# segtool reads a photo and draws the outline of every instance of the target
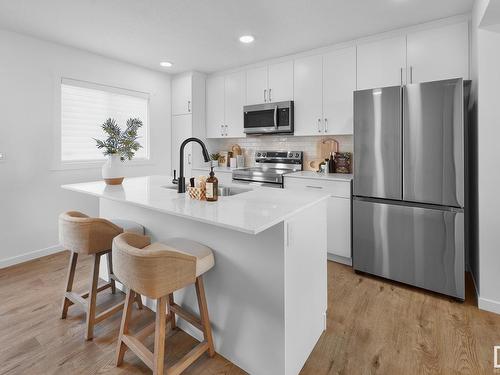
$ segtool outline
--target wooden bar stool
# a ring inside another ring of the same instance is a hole
[[[62,246],[71,251],[66,287],[63,300],[61,318],[66,319],[68,307],[76,303],[86,311],[86,328],[85,339],[89,340],[93,338],[94,325],[124,308],[124,301],[96,315],[96,299],[97,293],[109,288],[115,293],[116,289],[115,281],[119,281],[114,274],[111,254],[113,238],[124,232],[130,232],[144,234],[144,228],[135,222],[123,220],[117,220],[113,222],[100,218],[91,218],[81,212],[71,211],[59,215],[59,239]],[[92,255],[93,263],[90,278],[90,291],[80,295],[72,291],[76,266],[79,254]],[[107,262],[110,281],[102,286],[98,286],[100,257],[107,254]],[[136,298],[139,308],[142,308],[141,296],[137,294]]]
[[[170,240],[165,243],[150,243],[149,237],[124,232],[113,240],[113,260],[116,275],[128,289],[118,342],[116,362],[117,366],[122,365],[125,351],[130,348],[152,371],[154,375],[161,375],[164,371],[164,356],[166,323],[170,321],[172,330],[175,326],[175,314],[203,332],[204,340],[166,371],[168,375],[176,375],[182,372],[206,351],[211,358],[215,354],[202,275],[214,266],[214,257],[211,249],[199,243],[186,239],[178,238]],[[155,321],[135,335],[129,333],[129,327],[131,312],[131,308],[136,292],[156,300],[156,316]],[[184,310],[173,301],[173,292],[191,284],[195,284],[200,314],[199,318]],[[154,346],[154,352],[150,351],[141,341],[154,332],[155,333]],[[168,314],[165,312],[168,305]]]

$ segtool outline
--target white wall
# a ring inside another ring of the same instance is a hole
[[[473,93],[477,103],[478,145],[478,240],[479,252],[478,273],[476,281],[479,291],[478,303],[480,308],[498,313],[500,313],[500,234],[498,222],[498,217],[500,210],[500,197],[498,193],[500,185],[500,165],[498,151],[498,142],[500,138],[500,96],[497,91],[500,86],[500,33],[494,32],[481,27],[481,21],[490,4],[490,0],[477,0],[474,6],[472,28],[472,58],[471,71],[475,89]]]
[[[54,128],[60,125],[59,103],[60,99],[59,85],[61,76],[146,92],[150,93],[150,136],[151,164],[127,167],[127,174],[131,176],[170,172],[170,140],[171,128],[170,105],[170,76],[75,49],[0,30],[1,57],[0,62],[0,151],[5,153],[6,159],[0,162],[0,267],[15,263],[57,250],[58,238],[57,218],[59,213],[69,209],[78,210],[91,215],[98,215],[97,200],[60,189],[61,184],[100,179],[100,169],[54,170],[54,146],[58,141],[54,135]]]

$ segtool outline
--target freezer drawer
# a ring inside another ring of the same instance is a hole
[[[403,200],[448,206],[464,207],[464,93],[462,79],[452,79],[440,81],[409,85],[403,88]]]
[[[354,195],[402,200],[402,158],[401,141],[402,137],[401,90],[400,86],[370,90],[354,91],[354,178],[353,183]]]
[[[353,265],[354,269],[459,298],[464,299],[465,295],[464,240],[464,212],[391,204],[366,200],[353,199]]]

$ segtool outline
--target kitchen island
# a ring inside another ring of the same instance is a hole
[[[176,191],[167,176],[150,176],[126,179],[120,186],[106,186],[103,181],[65,185],[62,188],[99,197],[101,217],[133,220],[145,226],[147,235],[151,236],[153,241],[161,241],[171,237],[186,237],[212,247],[215,257],[215,267],[204,276],[208,304],[216,351],[251,374],[298,374],[325,327],[327,302],[326,202],[328,195],[322,192],[297,192],[271,188],[261,188],[245,191],[235,189],[236,195],[220,197],[218,202],[194,201]],[[197,303],[194,287],[189,287],[175,294],[176,302],[187,309],[197,313]],[[199,340],[202,334],[180,319],[178,323],[181,328]],[[102,267],[100,276],[107,279],[107,270]],[[154,309],[152,301],[146,301],[147,305]]]

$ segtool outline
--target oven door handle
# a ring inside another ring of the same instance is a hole
[[[274,127],[277,131],[278,127],[278,120],[277,116],[278,112],[278,106],[276,105],[274,109]]]

